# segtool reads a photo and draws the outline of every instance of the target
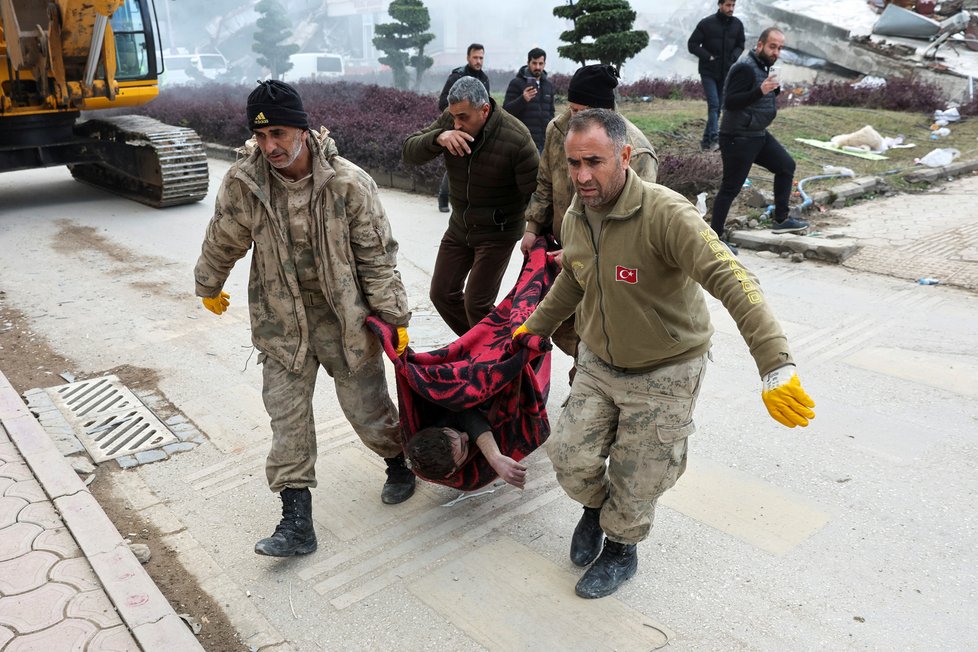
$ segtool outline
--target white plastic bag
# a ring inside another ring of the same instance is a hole
[[[706,215],[707,210],[706,203],[707,192],[702,192],[697,195],[696,207],[701,217]]]
[[[947,166],[960,155],[960,151],[953,148],[943,148],[933,150],[923,157],[915,160],[916,163],[925,165],[934,168]]]
[[[849,177],[855,177],[855,172],[851,169],[846,167],[831,165],[823,165],[823,174],[828,175],[835,175]]]
[[[957,107],[952,107],[945,110],[936,110],[934,114],[935,120],[945,120],[948,122],[954,122],[959,120],[961,116]]]

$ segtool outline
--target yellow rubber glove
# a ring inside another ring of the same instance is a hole
[[[409,340],[408,332],[406,327],[397,327],[398,342],[396,348],[396,352],[398,356],[403,354],[408,346]]]
[[[515,339],[518,335],[526,333],[529,334],[533,333],[528,329],[524,323],[519,326],[512,334],[512,338]]]
[[[221,291],[217,297],[210,298],[206,297],[202,298],[202,302],[205,308],[217,315],[220,315],[228,309],[230,296],[227,292]]]
[[[815,407],[815,403],[807,394],[802,387],[798,378],[795,365],[791,364],[781,367],[767,374],[763,378],[762,398],[769,413],[778,422],[790,428],[798,426],[807,426],[809,422],[815,415],[811,408]]]

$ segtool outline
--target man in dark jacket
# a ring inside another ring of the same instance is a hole
[[[755,49],[732,67],[726,80],[724,91],[724,113],[720,128],[719,144],[723,165],[723,175],[720,189],[714,202],[710,227],[723,239],[724,224],[731,205],[743,186],[753,164],[759,164],[774,174],[774,233],[800,232],[809,227],[807,223],[789,215],[789,203],[795,166],[795,161],[767,129],[777,115],[776,97],[781,90],[777,76],[771,69],[784,46],[784,34],[777,27],[769,27],[762,32]]]
[[[452,211],[447,229],[441,241],[432,277],[430,297],[438,312],[455,333],[461,336],[492,310],[514,246],[520,240],[525,228],[524,209],[535,186],[539,157],[527,128],[515,118],[497,106],[478,79],[466,76],[456,81],[448,95],[449,108],[435,122],[404,140],[402,155],[405,162],[419,165],[443,155],[450,180]]]
[[[745,48],[745,34],[742,22],[733,16],[736,0],[718,0],[718,10],[715,14],[702,19],[697,25],[687,43],[688,51],[699,58],[698,69],[708,105],[708,117],[701,144],[703,150],[715,150],[718,146],[718,133],[719,117],[723,101],[723,85],[730,68],[739,58]]]
[[[521,68],[514,79],[509,83],[504,100],[503,108],[526,125],[534,139],[538,152],[542,152],[545,140],[547,126],[554,117],[554,88],[545,71],[546,53],[542,48],[534,48],[529,51],[527,64]]]
[[[455,82],[462,77],[469,76],[477,79],[483,83],[488,94],[490,90],[490,83],[488,77],[482,70],[484,61],[484,45],[477,43],[471,43],[467,49],[467,61],[466,65],[453,69],[448,77],[439,97],[438,105],[439,111],[444,111],[448,106],[448,94]],[[449,178],[447,172],[442,178],[439,190],[438,200],[440,212],[449,213]]]

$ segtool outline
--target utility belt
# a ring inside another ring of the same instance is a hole
[[[300,293],[304,306],[309,307],[313,307],[328,304],[328,300],[322,292],[318,290],[309,290],[304,288],[300,288]]]

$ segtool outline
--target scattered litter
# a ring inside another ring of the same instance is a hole
[[[697,195],[696,207],[701,217],[705,215],[707,211],[706,202],[707,192],[702,192]]]
[[[68,372],[64,372],[57,374],[62,378],[69,383],[73,383],[76,381],[76,377],[72,374]]]
[[[831,165],[823,165],[823,174],[830,175],[828,174],[849,177],[855,177],[855,172],[851,169],[846,167]]]
[[[937,285],[941,283],[938,279],[929,277],[920,277],[917,282],[920,285]]]
[[[886,86],[886,80],[880,77],[867,75],[857,82],[850,85],[856,89],[873,89]]]
[[[952,107],[944,110],[936,110],[934,114],[935,121],[938,120],[943,120],[949,122],[954,122],[960,120],[961,116],[957,107]]]
[[[177,614],[188,626],[195,635],[199,634],[202,628],[202,626],[199,620],[187,613],[180,613],[182,614]]]
[[[943,148],[933,150],[921,158],[914,160],[915,164],[920,164],[934,168],[947,166],[960,155],[960,151],[953,148]]]
[[[936,140],[949,136],[951,133],[950,129],[946,127],[942,127],[932,131],[930,138],[932,140]]]
[[[467,499],[494,493],[497,489],[493,488],[482,491],[470,493],[463,493],[454,499],[442,505],[442,507],[451,507]]]

